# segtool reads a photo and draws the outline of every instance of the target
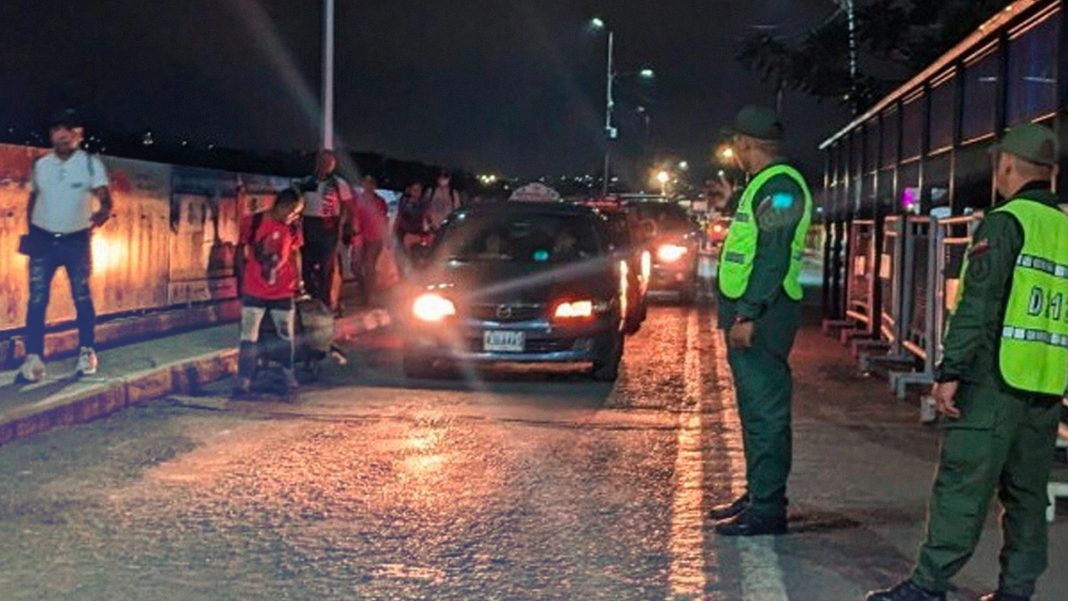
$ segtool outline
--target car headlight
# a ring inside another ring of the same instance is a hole
[[[657,252],[657,256],[660,261],[667,263],[675,262],[682,258],[688,251],[687,247],[674,244],[665,244],[660,246]]]
[[[430,322],[439,322],[445,319],[456,315],[456,308],[454,303],[450,300],[436,293],[425,293],[418,297],[414,302],[412,306],[412,310],[415,317],[423,321]]]
[[[554,318],[559,319],[580,319],[593,317],[594,311],[594,303],[590,300],[579,300],[577,301],[563,302],[557,305],[554,311]]]

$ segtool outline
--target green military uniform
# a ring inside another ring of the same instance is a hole
[[[738,407],[743,429],[750,512],[761,517],[784,518],[786,510],[786,486],[792,463],[791,407],[792,379],[788,359],[800,322],[800,300],[787,293],[785,282],[789,279],[799,225],[808,226],[811,197],[803,180],[791,169],[783,169],[786,163],[774,163],[755,175],[739,201],[751,195],[752,211],[735,211],[735,221],[748,219],[749,214],[755,215],[758,229],[751,271],[739,297],[736,286],[725,285],[723,265],[730,260],[731,244],[729,233],[720,262],[719,326],[728,331],[739,317],[755,322],[752,348],[747,349],[729,348],[728,359],[735,381]]]
[[[944,354],[938,374],[939,381],[961,381],[956,401],[963,415],[958,419],[945,421],[940,465],[930,505],[926,539],[912,580],[928,591],[949,591],[951,579],[970,558],[979,539],[995,489],[1004,509],[1004,545],[1000,591],[1029,598],[1047,563],[1046,493],[1060,413],[1060,395],[1041,395],[1014,389],[1006,383],[998,358],[1010,286],[1024,242],[1024,230],[1012,214],[994,211],[981,223],[969,252],[962,293],[944,342]],[[1064,219],[1046,181],[1023,189],[1013,202],[1032,202],[1049,207],[1051,219]]]

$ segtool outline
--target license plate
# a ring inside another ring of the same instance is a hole
[[[525,336],[524,332],[518,331],[485,331],[483,340],[484,344],[484,350],[488,352],[523,352],[525,347]]]

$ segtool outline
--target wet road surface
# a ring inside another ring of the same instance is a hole
[[[355,353],[358,369],[331,368],[325,385],[307,387],[298,402],[227,402],[211,395],[157,402],[84,426],[55,432],[0,447],[0,567],[0,599],[157,600],[283,599],[703,599],[760,601],[857,599],[869,585],[884,584],[906,568],[923,517],[922,491],[891,500],[835,477],[844,456],[851,454],[868,479],[878,479],[881,443],[869,439],[849,418],[812,403],[798,420],[801,472],[823,473],[823,483],[806,477],[794,518],[798,533],[782,539],[726,540],[715,537],[703,514],[743,490],[741,444],[722,344],[708,309],[656,307],[642,332],[628,341],[623,376],[615,386],[591,382],[579,369],[496,369],[451,381],[409,381],[400,376],[397,334],[387,333],[365,340]],[[933,439],[902,421],[894,452],[925,456]],[[930,480],[930,464],[916,457],[911,480]],[[877,514],[880,528],[870,529],[862,522]],[[801,393],[819,398],[822,393],[800,385]]]

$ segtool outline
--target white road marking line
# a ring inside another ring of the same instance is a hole
[[[677,452],[674,472],[676,477],[672,510],[670,547],[671,557],[668,580],[671,599],[700,599],[704,594],[706,583],[702,502],[703,495],[702,416],[700,409],[702,395],[701,360],[699,346],[699,318],[696,311],[691,311],[687,325],[684,361],[684,404],[679,413]]]
[[[771,537],[738,537],[737,544],[741,560],[743,600],[748,601],[789,601],[780,562]],[[734,389],[734,383],[726,358],[726,342],[718,331],[714,336],[714,351],[718,388],[722,394],[730,394]],[[742,495],[745,470],[744,450],[739,446],[727,450],[732,475],[730,479],[731,499]],[[727,400],[722,414],[724,425],[740,434],[741,426],[736,404],[731,400]]]

